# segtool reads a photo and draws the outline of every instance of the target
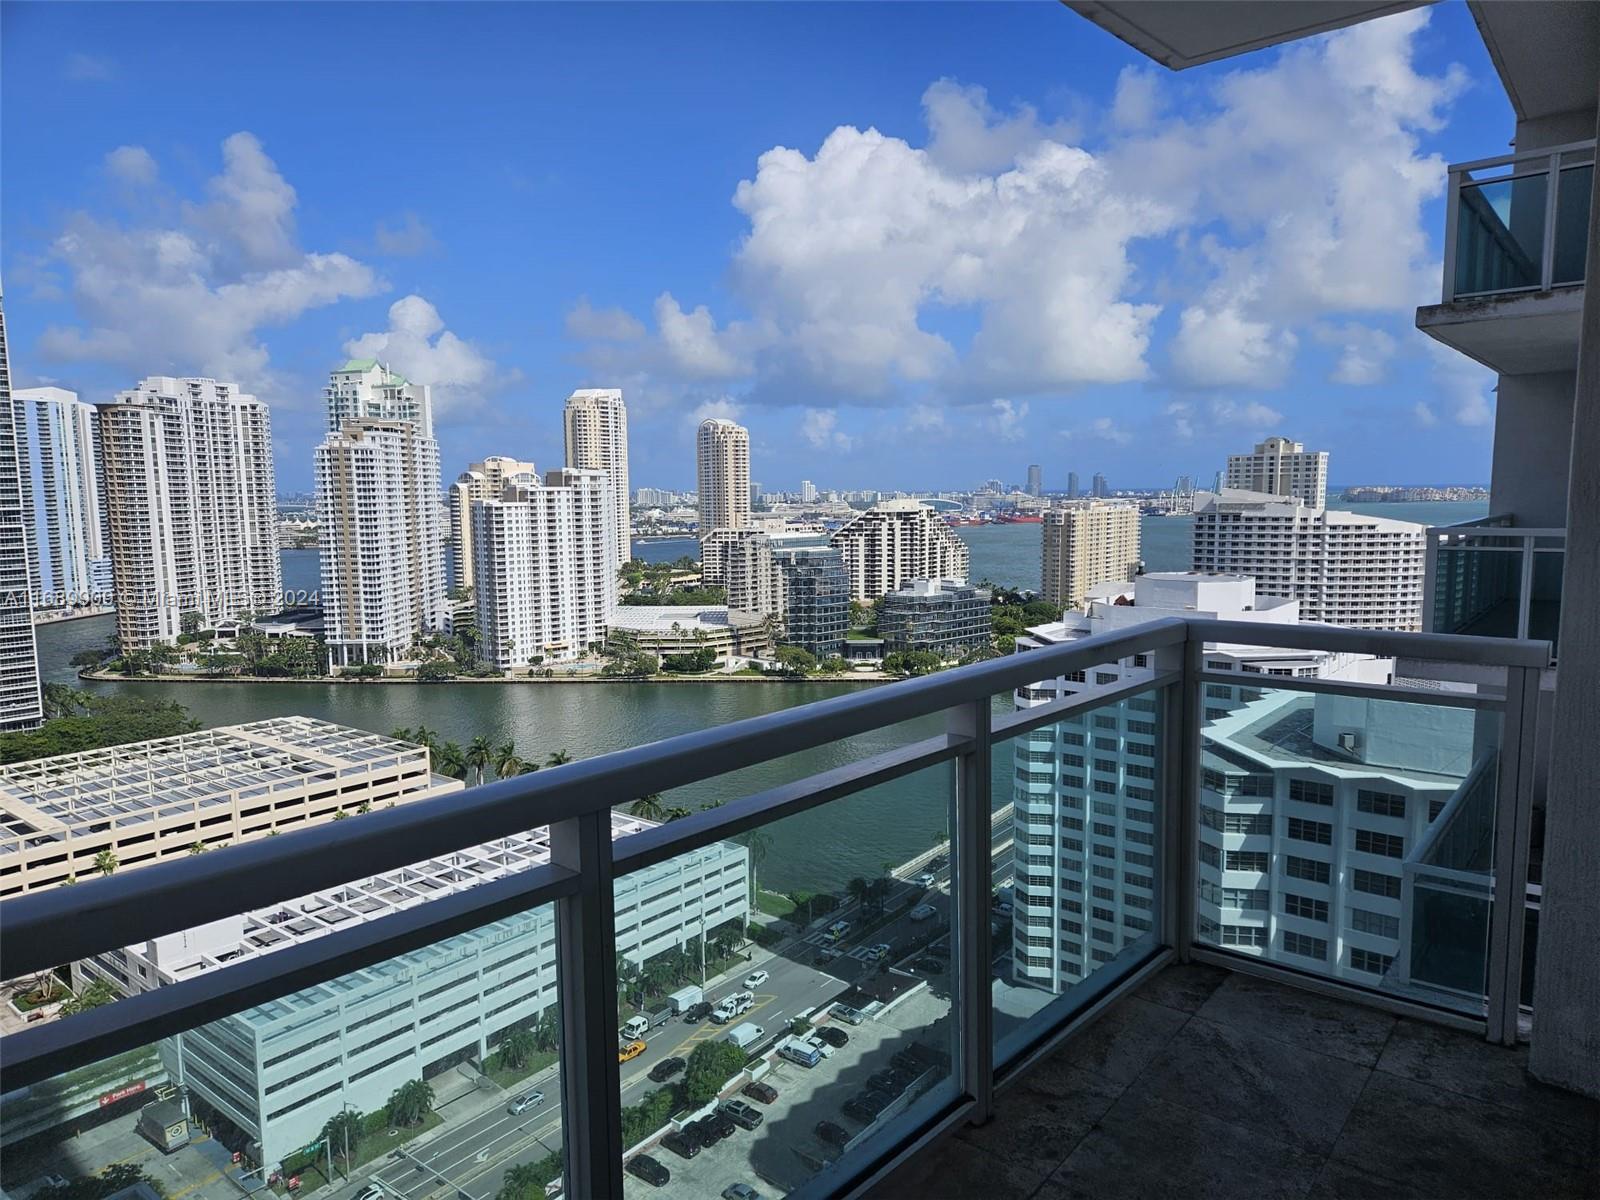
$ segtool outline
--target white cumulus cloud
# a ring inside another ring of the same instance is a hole
[[[411,294],[393,303],[389,310],[389,329],[365,334],[344,343],[344,351],[352,357],[375,358],[392,366],[407,378],[431,387],[436,416],[446,419],[478,407],[487,392],[506,384],[514,375],[502,376],[495,364],[481,349],[447,329],[435,306],[419,295]]]

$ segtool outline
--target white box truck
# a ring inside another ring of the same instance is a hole
[[[672,1012],[677,1015],[681,1015],[694,1005],[703,1002],[703,990],[697,986],[687,986],[671,994],[668,999]]]
[[[764,1037],[765,1032],[762,1026],[749,1022],[744,1022],[734,1027],[726,1036],[726,1040],[742,1050],[746,1050]]]

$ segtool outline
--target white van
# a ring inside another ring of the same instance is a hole
[[[742,1050],[747,1049],[761,1040],[765,1033],[764,1028],[753,1023],[745,1022],[733,1028],[724,1039]]]

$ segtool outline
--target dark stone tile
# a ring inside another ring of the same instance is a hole
[[[1200,1008],[1197,1015],[1211,1021],[1250,1031],[1256,1036],[1270,1038],[1364,1066],[1374,1067],[1397,1018],[1378,1010],[1324,997],[1240,973],[1232,973]]]
[[[1353,1163],[1336,1160],[1329,1160],[1320,1176],[1307,1195],[1307,1200],[1440,1200],[1442,1193],[1436,1188],[1418,1188],[1398,1183]]]
[[[1017,1163],[1005,1160],[957,1139],[950,1139],[939,1145],[921,1161],[914,1161],[866,1194],[869,1200],[968,1200],[976,1196],[986,1200],[1024,1200],[1036,1190],[1044,1176]]]
[[[1054,1057],[1065,1064],[1093,1072],[1124,1086],[1132,1082],[1189,1019],[1185,1014],[1164,1006],[1147,1002],[1135,996],[1118,1003]]]
[[[1212,1116],[1149,1098],[1137,1087],[1126,1093],[1036,1193],[1036,1200],[1110,1200],[1116,1198],[1195,1200],[1216,1196],[1220,1200],[1296,1200],[1304,1196],[1323,1166],[1321,1157]]]
[[[1383,1072],[1374,1072],[1335,1146],[1330,1161],[1378,1174],[1397,1183],[1396,1192],[1450,1197],[1454,1200],[1499,1200],[1503,1197],[1538,1197],[1542,1200],[1589,1199],[1595,1196],[1600,1167],[1591,1138],[1569,1126],[1551,1122]]]
[[[1224,969],[1206,964],[1193,963],[1168,966],[1135,992],[1138,998],[1191,1014],[1195,1013],[1231,973]]]
[[[1600,1103],[1541,1083],[1527,1075],[1527,1047],[1510,1048],[1489,1044],[1482,1037],[1412,1021],[1399,1021],[1378,1063],[1376,1069],[1435,1087],[1525,1113],[1539,1119],[1561,1122],[1587,1132],[1600,1123]]]
[[[1060,1164],[1115,1101],[1122,1088],[1101,1077],[1079,1070],[1060,1072],[1050,1081],[1057,1090],[1045,1091],[1031,1086],[1032,1076],[1000,1098],[993,1120],[984,1126],[963,1128],[956,1138],[1044,1176]]]
[[[1134,1089],[1152,1097],[1203,1113],[1217,1114],[1264,1137],[1275,1139],[1308,1151],[1325,1153],[1331,1148],[1348,1113],[1353,1108],[1369,1073],[1365,1068],[1259,1035],[1235,1025],[1222,1025],[1195,1016],[1151,1064]]]

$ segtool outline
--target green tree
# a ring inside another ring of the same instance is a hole
[[[657,793],[651,793],[636,800],[627,809],[633,815],[647,820],[661,821],[667,818],[661,796]]]
[[[871,894],[871,885],[862,877],[857,876],[849,880],[846,889],[849,896],[865,911]]]
[[[702,1105],[716,1097],[728,1080],[744,1066],[746,1056],[743,1050],[728,1042],[719,1040],[699,1043],[690,1054],[685,1070],[682,1085],[684,1100],[691,1105]]]
[[[509,740],[495,748],[493,761],[497,777],[503,780],[521,773],[525,763],[518,755],[514,743]]]
[[[366,1131],[365,1117],[358,1109],[346,1108],[330,1117],[321,1130],[320,1137],[327,1141],[333,1153],[343,1160],[345,1171],[349,1172],[359,1154],[360,1143]]]
[[[96,978],[87,983],[78,995],[62,1003],[59,1012],[65,1016],[75,1015],[110,1003],[116,999],[116,994],[108,983],[102,979]]]
[[[485,736],[477,735],[470,741],[465,753],[465,762],[468,768],[476,774],[476,782],[480,785],[484,782],[485,772],[494,754],[491,744]]]
[[[816,669],[817,661],[813,654],[801,647],[795,646],[780,646],[773,656],[782,669],[782,673],[788,676],[798,678],[803,677]]]
[[[74,702],[82,711],[47,721],[38,729],[0,735],[0,763],[11,763],[172,736],[193,731],[199,727],[181,704],[132,696],[86,694]]]
[[[504,1173],[501,1190],[496,1195],[495,1200],[545,1200],[545,1189],[547,1185],[562,1175],[564,1171],[563,1151],[558,1150],[535,1162],[515,1164]]]
[[[568,764],[574,761],[573,756],[565,749],[558,749],[547,754],[544,766],[553,768]]]
[[[433,765],[439,773],[455,778],[464,780],[468,772],[467,760],[458,744],[452,741],[443,744],[434,755]]]
[[[109,876],[114,873],[120,863],[114,851],[108,848],[99,852],[95,857],[95,866],[103,876]]]
[[[387,1107],[391,1124],[400,1127],[410,1127],[422,1123],[433,1109],[435,1094],[431,1086],[421,1079],[409,1081],[397,1088],[390,1096]]]
[[[745,835],[743,839],[749,854],[751,866],[751,894],[750,905],[753,910],[760,890],[758,880],[759,872],[773,844],[771,836],[763,831],[758,830]]]
[[[520,1069],[527,1065],[537,1050],[536,1039],[530,1029],[514,1028],[506,1033],[497,1047],[500,1060],[504,1065],[514,1070]]]

